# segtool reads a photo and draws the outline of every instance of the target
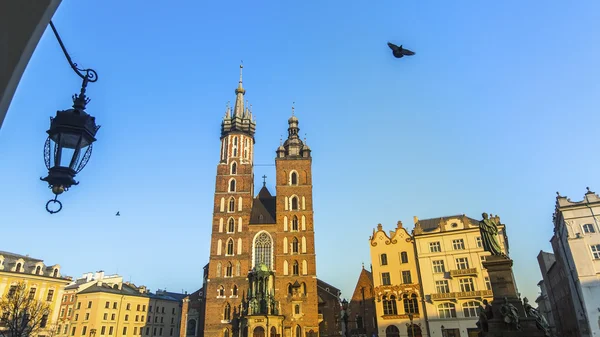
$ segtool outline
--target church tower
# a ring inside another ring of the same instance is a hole
[[[275,165],[276,171],[276,197],[270,193],[265,182],[255,198],[253,164],[255,122],[249,108],[244,106],[244,91],[240,66],[240,78],[233,110],[228,106],[222,123],[220,160],[217,169],[210,255],[206,291],[204,337],[318,337],[321,317],[318,312],[318,303],[312,201],[311,149],[299,138],[298,119],[292,110],[292,116],[288,121],[288,138],[276,151]]]

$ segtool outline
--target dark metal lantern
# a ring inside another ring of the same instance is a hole
[[[87,84],[91,82],[96,82],[98,78],[97,73],[92,69],[80,69],[71,59],[65,48],[51,20],[50,25],[71,67],[83,81],[79,95],[73,95],[73,108],[56,112],[56,117],[50,117],[50,126],[44,148],[44,159],[48,172],[48,176],[39,179],[47,182],[49,187],[55,195],[54,199],[49,200],[46,204],[46,210],[51,214],[59,212],[62,208],[62,203],[56,199],[59,195],[68,190],[71,186],[80,184],[74,178],[87,164],[92,153],[93,144],[96,140],[95,136],[100,126],[96,125],[95,118],[84,111],[90,100],[85,95]],[[51,210],[50,206],[51,202],[57,204],[57,209]]]

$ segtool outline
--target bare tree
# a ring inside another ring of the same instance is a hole
[[[34,298],[36,293],[28,292],[25,282],[21,282],[16,285],[11,286],[6,296],[0,300],[0,311],[1,315],[0,324],[0,335],[4,337],[25,337],[36,336],[40,330],[46,328],[50,311],[49,306],[45,303]]]

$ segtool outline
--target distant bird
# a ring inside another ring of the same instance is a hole
[[[120,216],[120,212],[118,211],[116,214],[116,216]]]
[[[415,53],[407,49],[404,49],[402,45],[398,46],[392,43],[388,42],[387,44],[393,52],[394,57],[398,58],[402,58],[404,56],[411,56],[415,54]]]

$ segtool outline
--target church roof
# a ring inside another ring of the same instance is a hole
[[[250,220],[250,224],[276,224],[276,197],[272,196],[266,187],[267,186],[263,186],[259,192],[258,196],[254,199],[251,214]]]

